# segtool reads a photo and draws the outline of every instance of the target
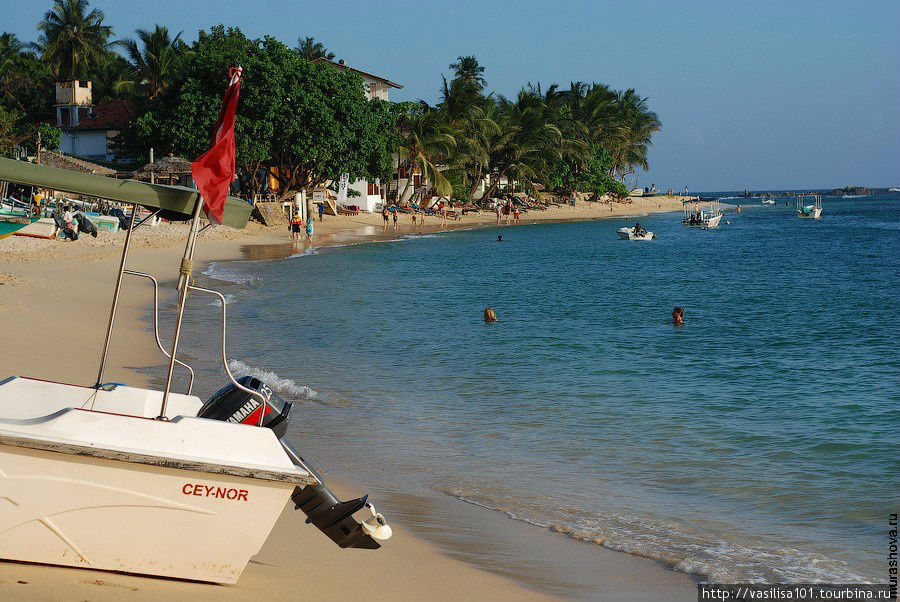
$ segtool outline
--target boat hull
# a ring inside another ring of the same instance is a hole
[[[0,554],[4,559],[234,584],[252,556],[259,552],[294,487],[290,483],[140,464],[0,444]]]
[[[653,240],[654,236],[652,232],[645,232],[645,234],[641,236],[635,236],[633,228],[621,228],[617,230],[618,237],[623,240],[635,240],[646,241]]]
[[[2,215],[0,218],[0,239],[4,238],[13,234],[37,220],[37,218],[32,218],[13,215]]]
[[[798,211],[797,214],[799,218],[804,219],[820,219],[821,217],[822,209],[820,208],[812,207],[805,211]]]

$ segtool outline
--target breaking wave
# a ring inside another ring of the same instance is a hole
[[[273,372],[264,370],[250,366],[239,360],[231,359],[228,363],[231,370],[237,374],[242,375],[248,375],[259,379],[279,393],[294,398],[313,399],[318,396],[318,392],[307,386],[303,385],[299,385],[290,379],[283,378]]]
[[[239,270],[229,263],[211,262],[209,266],[202,273],[211,278],[222,281],[237,284],[248,284],[256,281],[260,278],[252,274]]]

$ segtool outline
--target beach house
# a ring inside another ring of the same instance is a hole
[[[56,83],[56,126],[61,129],[60,150],[64,154],[80,156],[96,160],[113,160],[115,156],[111,142],[128,124],[133,119],[133,107],[128,101],[117,100],[94,106],[92,96],[92,86],[90,81],[74,80]]]
[[[350,174],[351,178],[348,188],[356,192],[358,196],[348,195],[345,205],[358,205],[362,211],[373,212],[384,202],[387,193],[385,185],[378,179],[370,182],[364,179],[352,179],[355,174]],[[390,89],[402,89],[403,86],[387,79],[362,70],[351,67],[343,60],[335,61],[321,57],[312,61],[318,64],[327,63],[340,71],[348,71],[358,74],[363,80],[366,94],[369,99],[378,99],[387,101]]]

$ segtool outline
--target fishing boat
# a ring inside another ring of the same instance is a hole
[[[38,220],[38,217],[31,216],[27,211],[8,207],[3,207],[0,211],[0,239],[10,236],[27,227]]]
[[[636,232],[636,227],[630,228],[624,227],[617,230],[617,233],[620,239],[625,240],[638,240],[645,241],[652,240],[656,237],[652,232],[642,229],[640,233]]]
[[[718,199],[710,201],[702,201],[698,198],[698,200],[688,201],[683,204],[683,213],[682,224],[683,226],[707,229],[717,228],[722,218],[723,213]]]
[[[300,454],[284,438],[292,405],[256,377],[235,378],[228,366],[225,343],[226,305],[222,293],[194,285],[191,275],[194,250],[207,226],[201,227],[203,200],[197,190],[115,179],[0,158],[0,180],[131,204],[98,371],[82,379],[92,385],[64,383],[12,375],[0,381],[0,549],[1,559],[234,584],[252,556],[258,553],[288,501],[340,547],[376,549],[392,530],[365,497],[341,502]],[[180,267],[175,325],[171,345],[163,346],[158,327],[158,306],[154,303],[154,336],[167,364],[164,388],[158,390],[105,381],[105,375],[123,279],[136,278],[151,284],[158,299],[158,281],[154,275],[129,270],[127,260],[133,232],[148,221],[135,222],[141,206],[174,221],[189,221],[190,227]],[[213,297],[221,307],[221,349],[225,386],[205,401],[193,393],[193,370],[177,356],[188,293],[193,297]],[[228,197],[222,220],[224,226],[244,228],[251,213],[251,204]],[[175,392],[175,368],[186,373],[185,390]],[[65,358],[41,357],[51,363]]]
[[[796,209],[798,218],[811,219],[821,219],[822,210],[821,195],[798,195],[796,202]],[[807,202],[806,199],[812,199],[811,203]]]

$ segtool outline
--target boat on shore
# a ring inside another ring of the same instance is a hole
[[[14,234],[29,226],[38,220],[38,217],[32,216],[28,211],[20,209],[15,209],[5,204],[0,210],[0,239]]]
[[[315,471],[284,439],[291,405],[254,377],[235,378],[228,366],[225,344],[226,304],[223,294],[191,283],[193,255],[200,233],[202,199],[197,190],[114,179],[0,158],[0,180],[132,204],[96,380],[89,386],[11,376],[0,381],[0,495],[7,504],[0,516],[0,559],[234,584],[253,555],[259,552],[288,500],[340,547],[376,549],[392,530],[365,497],[340,502]],[[158,300],[158,280],[152,275],[129,270],[126,263],[133,231],[148,221],[135,222],[141,206],[191,225],[181,263],[174,337],[168,350],[159,339],[158,320],[154,320],[155,339],[169,366],[162,391],[106,382],[104,377],[123,279],[127,276],[152,282]],[[193,393],[193,370],[176,357],[188,293],[217,298],[221,307],[221,361],[227,380],[225,386],[205,402]],[[225,226],[244,228],[250,216],[251,204],[228,197],[222,221]],[[186,370],[190,376],[184,393],[174,392],[174,368]]]

